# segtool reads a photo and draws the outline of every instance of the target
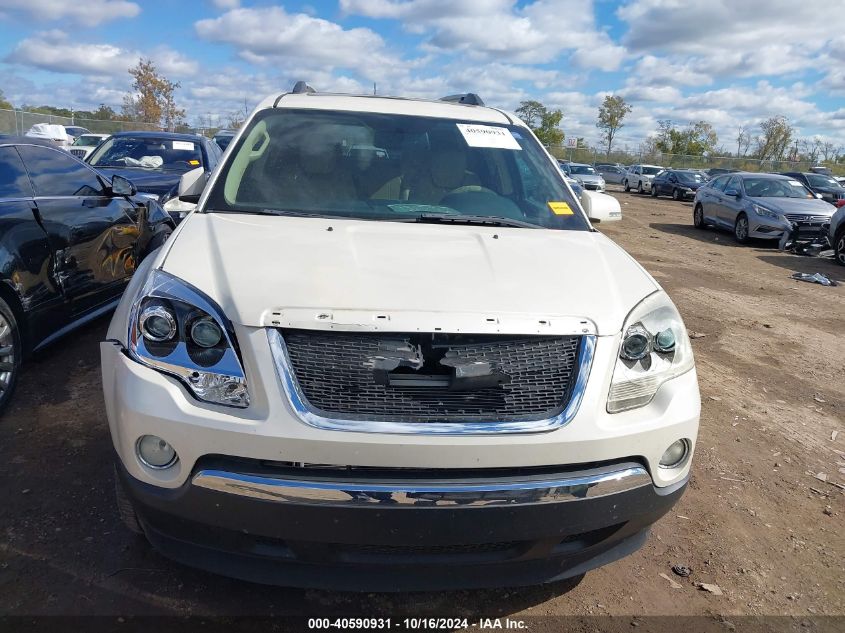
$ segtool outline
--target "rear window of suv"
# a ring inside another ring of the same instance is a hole
[[[547,153],[525,129],[518,126],[392,114],[319,110],[269,109],[255,115],[215,181],[204,208],[208,212],[251,212],[324,216],[372,220],[407,220],[426,214],[502,218],[551,229],[589,230],[589,225],[578,208],[577,202]]]

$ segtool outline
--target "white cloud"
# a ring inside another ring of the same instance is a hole
[[[59,73],[65,73],[95,76],[124,76],[128,79],[128,69],[136,64],[142,56],[142,52],[126,50],[111,44],[84,43],[76,39],[71,38],[61,30],[35,32],[32,37],[21,40],[7,57],[5,61]],[[198,64],[181,53],[166,47],[161,46],[145,52],[143,56],[153,59],[159,71],[166,76],[180,77],[190,75],[198,70]]]
[[[223,10],[229,10],[238,8],[240,5],[240,0],[211,0],[213,5],[217,8]]]
[[[571,62],[579,66],[610,71],[618,68],[625,55],[624,48],[615,44],[607,34],[597,28],[592,2],[581,0],[537,0],[519,8],[513,0],[479,0],[475,2],[454,2],[450,0],[339,0],[342,12],[375,18],[400,20],[407,32],[427,34],[426,49],[465,54],[474,60],[497,59],[503,62],[533,64],[553,61],[563,52],[572,52]]]
[[[283,7],[268,7],[235,9],[215,18],[200,20],[195,25],[198,35],[209,41],[234,45],[243,59],[255,64],[270,62],[316,70],[340,68],[354,69],[366,77],[382,75],[395,69],[401,61],[387,51],[384,40],[374,31],[364,28],[345,29],[336,23],[302,13],[290,14]]]
[[[828,0],[741,0],[633,0],[617,10],[617,16],[628,24],[629,28],[622,42],[632,51],[653,55],[659,53],[683,56],[709,74],[724,76],[780,75],[805,71],[812,66],[818,55],[845,30],[845,12],[834,8]]]
[[[57,21],[72,20],[83,25],[94,26],[117,18],[132,18],[138,15],[142,9],[137,3],[126,0],[0,0],[0,8],[26,14],[40,21]]]

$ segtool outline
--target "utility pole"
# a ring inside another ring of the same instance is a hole
[[[373,84],[373,94],[374,96],[377,95],[377,86],[375,81]]]

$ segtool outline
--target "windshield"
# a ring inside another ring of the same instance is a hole
[[[571,173],[578,175],[597,175],[596,171],[593,167],[584,165],[570,165]]]
[[[680,182],[693,184],[696,183],[700,183],[704,181],[704,177],[700,173],[692,172],[675,172],[677,177]]]
[[[589,227],[561,175],[540,145],[522,127],[473,123],[456,120],[387,114],[284,109],[268,109],[257,115],[232,151],[205,203],[207,211],[295,214],[375,220],[418,221],[447,215],[452,222],[482,222],[484,218],[548,228],[585,230]]]
[[[121,136],[108,138],[91,156],[89,164],[100,167],[133,167],[152,169],[187,171],[202,166],[202,155],[199,144],[189,140],[175,140],[170,138]]]
[[[72,145],[77,146],[90,147],[98,145],[102,139],[100,137],[83,135],[77,138]]]
[[[760,178],[751,177],[743,179],[746,194],[750,197],[776,197],[799,198],[814,198],[813,194],[799,181],[785,178]]]
[[[839,188],[840,184],[834,179],[828,176],[816,174],[807,174],[807,178],[811,187],[832,187]]]
[[[662,167],[648,167],[644,166],[642,169],[642,173],[645,175],[655,175],[661,171],[662,171]]]

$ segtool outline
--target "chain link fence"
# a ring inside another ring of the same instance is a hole
[[[10,110],[0,109],[0,134],[23,135],[36,123],[45,123],[69,126],[78,126],[88,129],[91,133],[111,134],[123,131],[161,131],[162,127],[152,124],[119,120],[99,120],[74,117],[68,117],[31,112],[20,110]],[[193,133],[196,129],[186,126],[178,126],[176,132]]]
[[[699,169],[726,168],[756,172],[808,171],[815,164],[807,160],[792,161],[788,160],[762,160],[746,157],[696,156],[675,154],[614,151],[608,156],[606,152],[590,148],[570,148],[562,146],[551,146],[550,151],[555,157],[579,163],[620,163],[624,165],[639,164],[652,164],[670,168],[690,168]],[[845,165],[827,164],[835,174],[845,174]]]

